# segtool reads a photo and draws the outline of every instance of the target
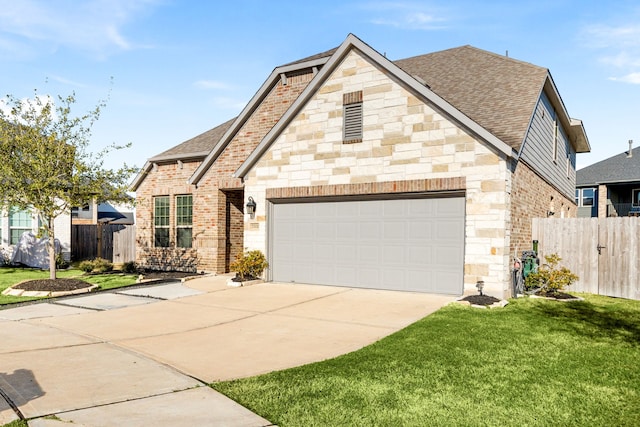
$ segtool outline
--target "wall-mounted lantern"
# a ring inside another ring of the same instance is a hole
[[[253,198],[249,195],[247,205],[246,203],[247,212],[250,216],[251,220],[255,218],[255,212],[257,205]]]

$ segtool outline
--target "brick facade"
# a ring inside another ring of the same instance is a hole
[[[523,250],[532,250],[531,228],[532,218],[572,218],[576,217],[577,208],[573,200],[569,199],[549,184],[537,174],[525,163],[521,161],[517,165],[513,174],[511,188],[511,224],[510,253],[512,258],[515,254],[520,257]]]
[[[137,263],[148,268],[164,270],[227,272],[229,264],[243,249],[244,232],[243,185],[240,179],[236,179],[231,176],[307,85],[313,76],[311,70],[288,75],[285,84],[279,79],[206,173],[197,186],[187,185],[188,181],[202,161],[174,161],[158,164],[150,171],[137,189]],[[193,194],[193,247],[188,249],[175,247],[175,195]],[[155,248],[153,240],[153,196],[170,196],[171,219],[170,230],[171,248]]]

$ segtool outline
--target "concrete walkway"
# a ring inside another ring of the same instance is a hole
[[[212,276],[185,282],[76,297],[4,310],[0,310],[0,425],[17,418],[13,405],[32,427],[52,427],[71,422],[76,426],[152,425],[157,426],[267,426],[271,423],[207,387],[207,383],[255,375],[326,359],[358,349],[398,330],[436,310],[454,299],[450,296],[318,286],[270,283],[238,288],[226,287],[226,276]],[[54,414],[58,419],[42,418]]]

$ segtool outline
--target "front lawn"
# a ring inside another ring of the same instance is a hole
[[[86,275],[83,271],[76,269],[66,269],[57,272],[57,278],[76,278],[90,283],[99,285],[101,289],[110,289],[135,284],[138,275],[112,273],[108,274]],[[27,268],[16,268],[4,267],[0,269],[0,293],[7,288],[11,286],[26,280],[46,279],[49,278],[49,271]],[[0,294],[0,304],[7,304],[32,300],[40,298],[5,296]]]
[[[212,384],[213,388],[225,394],[279,426],[466,426],[489,425],[636,426],[640,417],[640,302],[587,295],[584,302],[560,302],[535,299],[516,299],[503,309],[484,310],[459,306],[448,306],[397,333],[361,350],[331,360],[247,379]]]

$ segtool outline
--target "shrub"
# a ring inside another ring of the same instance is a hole
[[[56,268],[59,269],[64,269],[68,268],[70,264],[69,263],[64,257],[62,253],[58,253],[55,258]]]
[[[243,280],[255,278],[259,278],[268,266],[268,264],[264,255],[260,250],[252,250],[239,255],[236,259],[230,266],[231,271],[236,272],[239,278]]]
[[[95,270],[100,273],[104,273],[113,270],[113,264],[109,261],[105,259],[101,258],[97,258],[93,260],[94,270]]]
[[[544,295],[559,292],[579,279],[579,277],[570,271],[568,268],[558,265],[561,259],[556,253],[545,256],[546,265],[539,266],[538,271],[528,275],[525,281],[525,287],[529,290],[534,290],[538,289],[540,294]]]
[[[135,263],[136,262],[126,262],[124,263],[123,264],[121,270],[123,273],[132,274],[137,272],[137,267]]]
[[[93,261],[88,260],[84,260],[86,261],[83,261],[78,264],[78,268],[82,271],[86,272],[87,273],[91,273],[94,269],[94,265]]]

